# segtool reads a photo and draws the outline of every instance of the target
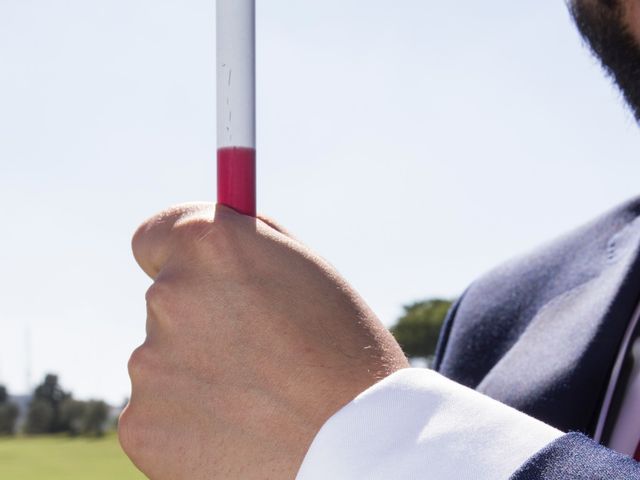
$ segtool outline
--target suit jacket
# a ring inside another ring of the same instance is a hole
[[[607,449],[580,434],[572,433],[560,438],[539,452],[510,477],[510,480],[635,480],[640,479],[640,464],[630,458]]]
[[[452,308],[445,322],[436,354],[435,368],[443,375],[483,393],[564,431],[578,431],[593,435],[611,373],[627,328],[640,300],[640,198],[630,201],[589,223],[533,252],[510,261],[490,272],[471,285]],[[625,382],[624,368],[613,404],[613,413]],[[606,441],[611,425],[610,421],[601,440]]]

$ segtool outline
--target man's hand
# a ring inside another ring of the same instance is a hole
[[[224,207],[205,204],[190,204],[165,211],[144,223],[133,237],[133,250],[139,265],[155,281],[147,293],[147,339],[132,355],[128,369],[132,382],[131,401],[119,420],[119,436],[123,448],[137,466],[153,480],[244,479],[294,479],[308,447],[325,421],[362,391],[397,370],[409,366],[398,345],[355,291],[327,264],[273,224],[244,216]]]

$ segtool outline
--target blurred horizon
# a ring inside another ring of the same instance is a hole
[[[399,2],[336,0],[301,4],[275,0],[258,4],[258,207],[337,267],[389,327],[402,312],[402,306],[426,298],[453,298],[487,269],[563,233],[638,193],[640,136],[618,92],[583,45],[562,0],[431,3],[417,0]],[[150,282],[132,261],[129,236],[145,218],[174,203],[215,198],[215,10],[213,1],[115,0],[109,2],[22,0],[0,0],[0,199],[5,207],[0,258],[6,273],[0,279],[0,381],[13,394],[24,394],[48,372],[57,373],[63,386],[80,398],[102,398],[117,406],[130,392],[125,364],[132,349],[144,340],[144,293]]]

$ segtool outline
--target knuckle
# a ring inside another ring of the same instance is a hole
[[[139,458],[145,445],[146,439],[146,427],[140,417],[130,403],[120,415],[118,423],[118,439],[121,446],[124,451],[130,458],[134,459]]]
[[[132,409],[129,403],[125,408],[120,414],[118,419],[117,428],[118,438],[120,443],[127,454],[131,447],[131,441],[130,441],[132,429]]]
[[[133,233],[131,241],[134,252],[140,247],[144,240],[146,235],[149,231],[153,223],[153,218],[149,218],[142,222]]]
[[[164,441],[158,439],[158,427],[154,424],[153,419],[137,406],[132,409],[131,404],[122,412],[118,425],[118,439],[121,447],[124,452],[138,469],[145,474],[145,478],[185,478],[177,476],[167,470],[172,466],[166,462],[167,455],[171,453],[171,445]]]
[[[131,242],[131,250],[134,257],[141,265],[145,263],[148,256],[148,244],[147,240],[148,236],[147,233],[149,230],[149,223],[150,222],[146,221],[137,228],[132,237]]]
[[[144,270],[151,274],[162,267],[162,262],[170,253],[175,243],[174,226],[178,225],[178,231],[180,223],[192,223],[190,219],[206,219],[207,213],[212,208],[211,204],[197,203],[189,203],[175,206],[165,210],[149,218],[140,225],[133,235],[131,245],[134,256]]]
[[[147,345],[143,344],[133,351],[129,359],[127,367],[129,375],[132,381],[136,382],[148,375],[151,371],[154,363],[150,349]]]
[[[145,300],[150,310],[156,313],[164,313],[170,310],[172,305],[175,305],[177,298],[175,285],[171,284],[166,280],[156,280],[145,293]]]

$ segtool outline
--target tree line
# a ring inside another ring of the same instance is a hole
[[[109,407],[105,402],[97,400],[81,401],[74,399],[71,394],[62,389],[56,375],[48,374],[43,382],[35,388],[26,415],[26,419],[21,432],[29,435],[46,434],[61,434],[99,436],[104,434],[109,416]],[[431,299],[404,306],[404,313],[390,330],[403,349],[408,358],[424,358],[429,365],[434,355],[441,328],[452,302],[448,300],[438,299]],[[17,405],[12,403],[5,387],[0,386],[0,435],[15,435],[17,428],[17,421],[20,413]]]
[[[24,423],[20,429],[22,433],[29,435],[62,434],[92,436],[96,437],[104,434],[108,426],[109,414],[109,407],[104,401],[98,400],[82,401],[74,399],[71,393],[63,390],[59,383],[57,375],[47,374],[40,385],[35,388],[28,406]],[[4,386],[0,386],[0,435],[14,435],[19,432],[17,423],[20,413],[18,405],[11,401],[9,394]]]
[[[404,313],[390,330],[402,348],[407,358],[424,358],[430,365],[434,356],[441,329],[447,314],[452,305],[452,301],[441,299],[429,299],[404,306]]]

